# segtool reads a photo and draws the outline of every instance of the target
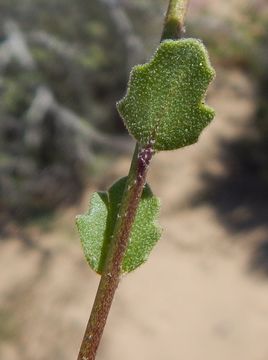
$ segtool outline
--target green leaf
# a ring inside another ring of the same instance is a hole
[[[78,216],[76,221],[80,236],[85,256],[91,268],[101,275],[112,236],[127,178],[122,178],[112,185],[108,192],[98,192],[93,194],[91,198],[89,211],[87,214]],[[160,229],[156,222],[159,211],[159,201],[152,193],[147,183],[144,188],[130,236],[129,242],[122,266],[122,273],[126,273],[132,271],[146,261],[152,249],[160,237],[161,233]]]
[[[167,150],[173,150],[196,142],[201,132],[214,117],[214,111],[204,104],[205,95],[209,84],[216,74],[210,64],[207,52],[203,44],[198,39],[183,39],[181,40],[169,40],[162,42],[150,62],[143,65],[135,66],[132,71],[126,96],[117,104],[118,110],[129,132],[140,144],[145,145],[151,143],[156,151]]]

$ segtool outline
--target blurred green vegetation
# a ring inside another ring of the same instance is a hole
[[[248,142],[241,138],[241,146],[236,146],[238,150],[238,154],[234,154],[239,162],[250,163],[255,170],[256,176],[268,184],[268,96],[268,8],[265,0],[259,0],[255,1],[238,1],[238,11],[233,13],[231,10],[222,16],[216,17],[211,5],[211,1],[203,1],[201,7],[201,12],[203,16],[197,13],[192,19],[191,24],[191,32],[193,36],[201,37],[207,45],[214,60],[218,65],[226,68],[235,67],[239,68],[249,76],[255,89],[255,95],[256,109],[254,118],[252,120],[255,126],[257,137]]]
[[[78,200],[84,187],[100,169],[103,158],[115,157],[117,153],[127,150],[128,137],[124,140],[126,132],[114,106],[124,93],[130,68],[135,64],[143,62],[158,44],[161,32],[163,17],[167,2],[163,0],[94,0],[90,1],[52,0],[1,0],[0,5],[0,187],[0,222],[2,226],[12,219],[28,220],[31,216],[48,212],[58,207]],[[237,1],[236,11],[222,11],[214,1],[198,0],[192,2],[188,16],[187,36],[195,36],[203,39],[212,55],[213,62],[225,67],[238,67],[249,75],[256,90],[256,116],[253,120],[259,135],[254,157],[260,159],[258,166],[260,175],[267,179],[268,129],[268,18],[266,1]],[[250,146],[246,156],[252,152]]]

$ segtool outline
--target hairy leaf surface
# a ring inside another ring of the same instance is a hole
[[[80,236],[85,256],[92,269],[101,274],[102,272],[108,249],[112,240],[112,236],[127,178],[121,178],[106,192],[97,192],[92,195],[90,203],[90,208],[87,214],[79,215],[76,221]],[[147,184],[145,185],[131,233],[127,250],[122,265],[122,273],[130,272],[146,261],[148,256],[155,244],[159,240],[161,233],[160,229],[156,222],[159,211],[159,200],[155,197]]]
[[[201,132],[214,117],[214,111],[204,104],[205,95],[209,84],[216,74],[210,64],[207,52],[204,46],[198,39],[182,39],[180,40],[169,40],[162,42],[150,62],[143,65],[135,66],[132,71],[126,96],[117,104],[118,110],[129,132],[140,144],[145,145],[151,142],[156,150],[173,150],[196,142]]]

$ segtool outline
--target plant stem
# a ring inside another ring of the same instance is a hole
[[[177,39],[183,36],[184,32],[185,32],[184,27],[184,21],[189,1],[190,0],[170,0],[164,23],[164,26],[163,30],[161,40],[162,41],[166,39]]]
[[[137,144],[130,169],[117,220],[110,248],[107,257],[95,300],[79,353],[78,360],[94,360],[96,355],[97,350],[114,296],[117,287],[121,276],[121,266],[128,243],[132,226],[134,222],[136,213],[145,183],[148,167],[154,152],[150,145],[140,149]]]
[[[127,246],[139,203],[146,180],[147,171],[154,152],[151,143],[142,148],[136,144],[128,177],[113,235],[111,245],[109,249],[94,303],[81,346],[77,360],[95,360],[96,355],[112,302],[122,274],[121,267]],[[182,36],[183,32],[184,22],[188,0],[170,0],[167,12],[161,41],[165,39],[176,39]]]

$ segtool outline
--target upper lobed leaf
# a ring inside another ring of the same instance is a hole
[[[86,214],[78,216],[76,221],[80,236],[85,256],[92,269],[101,274],[110,244],[120,205],[126,182],[126,178],[122,178],[115,183],[106,193],[100,192],[92,194],[89,212]],[[144,188],[130,236],[129,243],[122,264],[122,273],[130,272],[146,261],[148,256],[155,244],[159,239],[161,233],[156,221],[159,211],[159,201],[152,193],[147,184]]]
[[[117,104],[118,111],[122,117],[129,132],[140,144],[145,145],[152,142],[156,151],[167,150],[173,150],[196,142],[201,132],[214,117],[214,111],[204,104],[205,95],[209,84],[215,76],[215,70],[211,67],[206,49],[200,41],[195,39],[182,39],[180,40],[169,40],[162,42],[150,62],[143,65],[135,66],[132,71],[126,96]]]

